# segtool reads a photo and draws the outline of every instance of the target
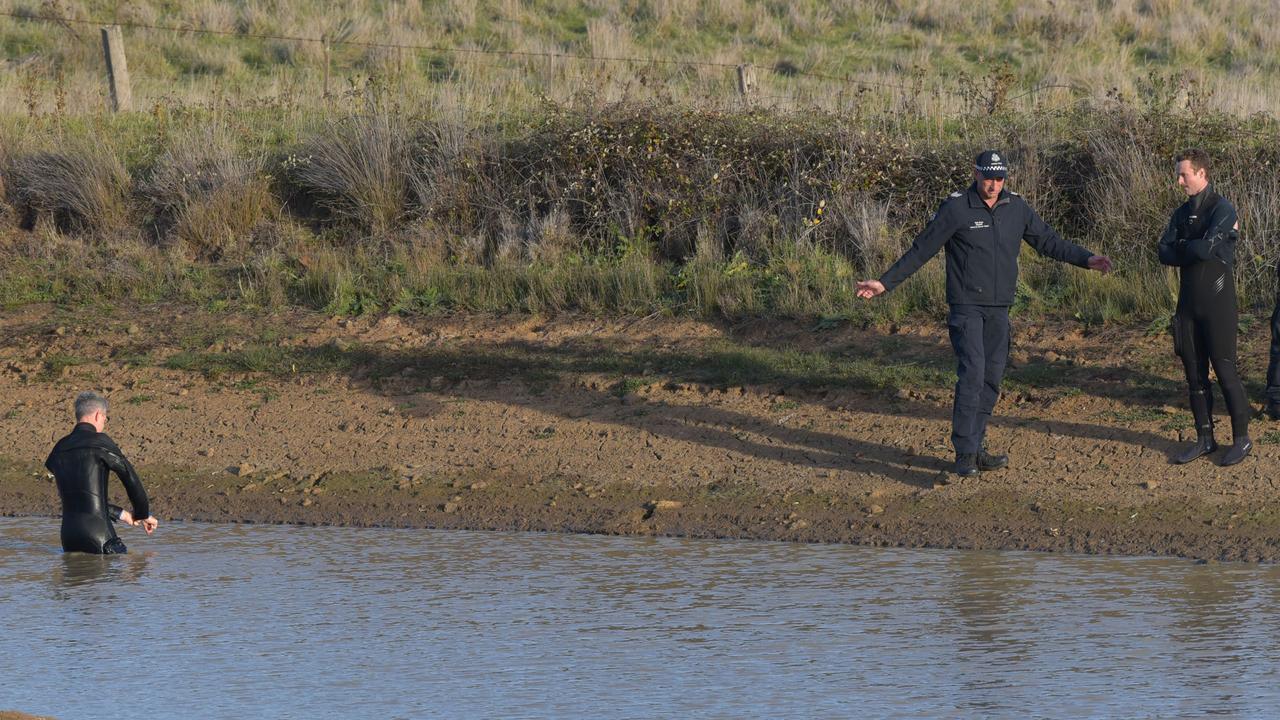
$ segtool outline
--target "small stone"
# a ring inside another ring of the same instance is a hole
[[[130,324],[126,330],[127,334],[132,335],[137,335],[141,333],[140,327],[136,324]]]
[[[659,500],[654,503],[654,510],[672,510],[682,508],[684,504],[680,501],[672,500]]]
[[[469,489],[472,490],[478,490],[483,489],[488,486],[488,482],[480,481],[470,484]]]
[[[449,502],[444,504],[443,508],[442,508],[445,513],[452,514],[457,512],[460,508],[459,503],[455,502]]]
[[[249,464],[243,464],[238,466],[234,466],[228,470],[234,475],[238,477],[244,477],[252,474],[257,471],[257,468]]]
[[[871,515],[876,515],[884,513],[884,508],[877,504],[871,504],[866,510],[867,513]]]
[[[1148,490],[1154,490],[1159,486],[1159,482],[1154,480],[1146,480],[1141,483],[1141,488]]]
[[[206,457],[210,456],[212,453],[212,449],[201,449],[197,451],[198,455]]]
[[[66,328],[62,326],[58,326],[53,330],[53,334],[59,336],[64,336],[67,332]]]
[[[307,507],[313,504],[314,501],[309,497],[305,497],[300,503],[302,507]]]

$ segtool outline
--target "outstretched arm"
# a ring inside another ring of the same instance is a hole
[[[1028,207],[1029,219],[1022,238],[1039,253],[1057,260],[1104,273],[1111,272],[1112,263],[1109,257],[1104,255],[1096,255],[1084,248],[1063,238],[1032,210]]]
[[[1023,239],[1040,254],[1062,262],[1066,262],[1081,267],[1090,267],[1090,259],[1096,256],[1088,250],[1063,238],[1054,230],[1033,210],[1028,207],[1028,219],[1023,234]]]
[[[937,253],[956,230],[955,223],[944,204],[935,214],[923,231],[917,236],[908,250],[877,280],[865,280],[857,283],[857,297],[868,299],[891,290],[909,277]]]

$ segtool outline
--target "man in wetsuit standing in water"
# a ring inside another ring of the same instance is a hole
[[[1009,311],[1014,302],[1018,278],[1018,257],[1024,241],[1046,257],[1104,273],[1111,271],[1111,261],[1062,238],[1039,217],[1022,197],[1004,187],[1008,167],[1002,154],[989,150],[976,156],[972,185],[949,196],[903,256],[877,280],[858,281],[856,295],[867,300],[892,290],[944,248],[946,256],[946,298],[950,308],[947,320],[950,340],[957,359],[957,378],[954,397],[951,438],[956,454],[954,473],[965,477],[1007,466],[1008,456],[989,453],[984,445],[986,429],[998,396],[1009,352],[1010,338]]]
[[[95,392],[86,390],[77,396],[74,406],[77,424],[69,435],[58,441],[46,461],[46,467],[54,474],[62,505],[61,541],[64,550],[101,554],[126,553],[127,549],[112,527],[113,521],[141,527],[150,535],[159,523],[150,513],[147,495],[135,470],[114,442],[104,433],[108,407],[107,399]],[[108,504],[107,478],[110,471],[115,472],[126,489],[133,512]]]
[[[1211,160],[1203,150],[1191,148],[1175,156],[1175,177],[1189,199],[1175,210],[1159,243],[1159,260],[1164,264],[1180,268],[1179,296],[1173,322],[1175,351],[1183,362],[1197,435],[1195,443],[1172,459],[1174,463],[1185,464],[1217,450],[1213,432],[1212,391],[1209,379],[1210,362],[1219,383],[1232,421],[1233,444],[1221,458],[1221,465],[1239,464],[1253,448],[1247,432],[1251,409],[1237,368],[1237,332],[1238,314],[1233,279],[1235,247],[1238,235],[1237,213],[1232,205],[1218,194],[1207,179]]]

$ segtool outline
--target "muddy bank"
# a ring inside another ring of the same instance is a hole
[[[106,389],[113,402],[109,431],[142,470],[160,518],[192,520],[681,535],[910,546],[1174,555],[1227,560],[1280,560],[1280,492],[1271,481],[1280,455],[1274,423],[1257,423],[1258,454],[1239,467],[1171,466],[1167,460],[1191,425],[1178,403],[1177,369],[1162,339],[1137,331],[1036,328],[1018,334],[1014,374],[991,433],[991,445],[1012,455],[1009,469],[949,483],[949,349],[938,327],[717,326],[673,320],[624,321],[469,318],[343,320],[304,314],[266,318],[233,318],[141,308],[105,320],[32,308],[0,322],[0,429],[9,440],[0,460],[0,514],[56,515],[56,493],[39,464],[53,441],[68,429],[69,398],[83,388]],[[1259,336],[1244,337],[1245,372],[1257,375]]]

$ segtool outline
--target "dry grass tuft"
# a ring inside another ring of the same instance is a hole
[[[33,227],[43,214],[61,231],[108,233],[125,227],[129,214],[128,201],[129,175],[112,149],[107,144],[79,141],[59,152],[46,151],[17,157],[12,162],[12,194],[15,204],[27,227]]]
[[[216,128],[207,128],[176,139],[158,158],[152,173],[139,190],[152,207],[160,240],[181,242],[198,258],[211,260],[242,254],[256,228],[272,217],[274,209],[269,186],[262,174],[262,158],[238,150],[223,131]]]

